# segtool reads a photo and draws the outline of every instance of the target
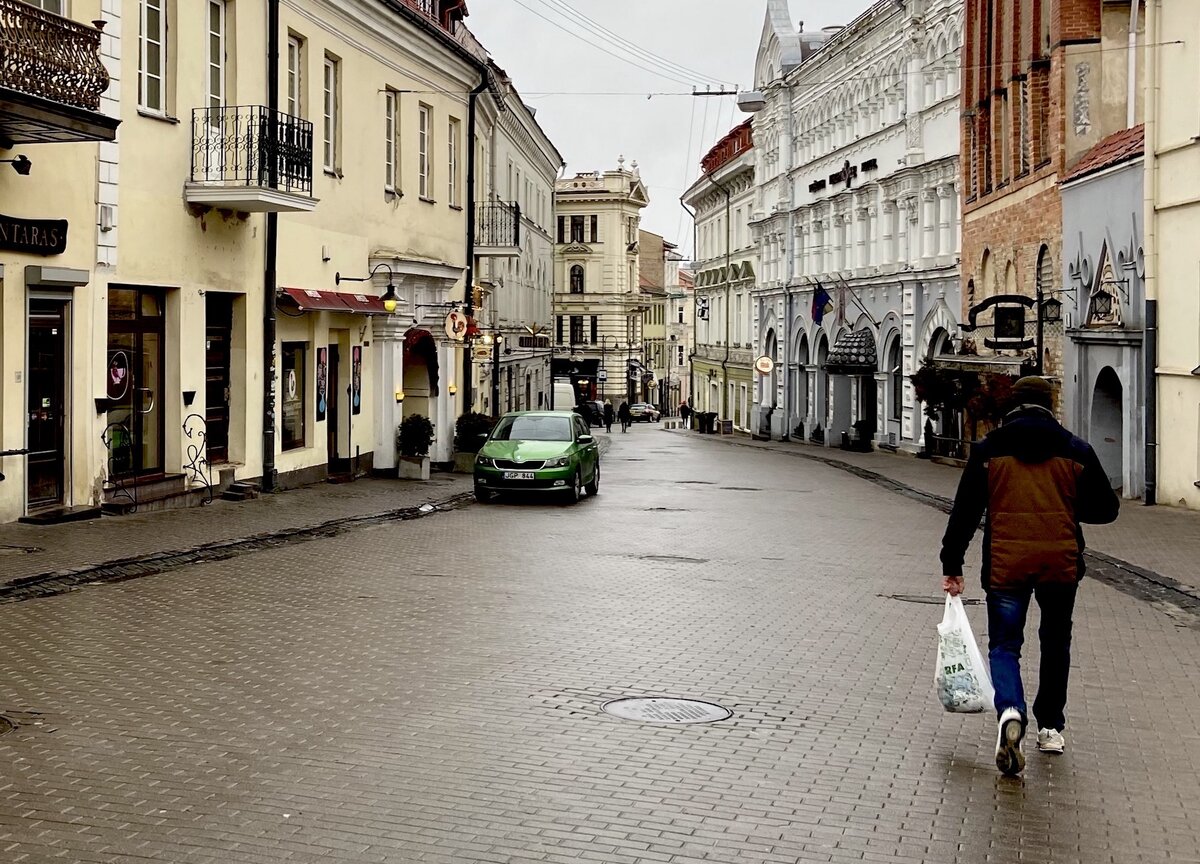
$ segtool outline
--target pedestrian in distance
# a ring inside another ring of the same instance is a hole
[[[614,418],[614,410],[610,400],[606,400],[604,404],[604,422],[607,433],[611,433],[611,429]]]
[[[1013,386],[1010,408],[1001,425],[972,449],[957,492],[941,548],[943,590],[954,597],[963,592],[963,558],[982,517],[986,512],[981,577],[986,596],[990,665],[998,717],[996,765],[1003,774],[1015,777],[1025,766],[1022,744],[1029,718],[1019,669],[1027,612],[1034,598],[1042,612],[1039,633],[1041,651],[1040,678],[1033,709],[1039,751],[1052,754],[1063,753],[1073,611],[1079,582],[1084,574],[1082,523],[1103,524],[1116,520],[1120,503],[1093,448],[1061,426],[1052,413],[1052,388],[1043,377],[1021,377]]]
[[[689,420],[692,411],[686,400],[681,402],[679,409],[679,413],[685,429],[690,427]]]
[[[627,432],[632,422],[632,415],[628,403],[623,401],[618,410],[618,418],[621,424],[623,432]]]

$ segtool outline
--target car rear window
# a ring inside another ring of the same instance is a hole
[[[573,441],[571,418],[547,416],[528,415],[502,418],[492,436],[493,440]]]

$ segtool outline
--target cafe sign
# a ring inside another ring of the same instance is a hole
[[[0,214],[0,250],[4,250],[46,256],[62,254],[66,249],[68,226],[67,220],[46,220],[24,219]]]

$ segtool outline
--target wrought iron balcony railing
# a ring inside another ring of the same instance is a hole
[[[521,225],[521,212],[518,204],[499,201],[478,203],[476,213],[476,235],[475,244],[478,254],[489,254],[485,250],[515,250],[519,254]]]
[[[99,57],[101,31],[40,9],[20,0],[0,0],[0,86],[57,103],[91,111],[99,111],[101,97],[111,81]]]
[[[256,187],[301,195],[311,195],[313,174],[313,126],[311,122],[280,112],[272,112],[264,106],[229,106],[218,108],[206,108],[193,110],[191,181],[195,184]]]

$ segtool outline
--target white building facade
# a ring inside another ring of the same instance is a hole
[[[778,437],[799,436],[828,445],[879,446],[915,450],[923,445],[925,418],[908,379],[928,356],[949,352],[960,309],[958,152],[959,74],[963,0],[915,0],[903,5],[881,0],[844,28],[831,27],[813,35],[793,28],[786,0],[770,0],[756,64],[756,90],[738,99],[744,110],[755,113],[756,195],[753,229],[761,263],[753,304],[754,354],[774,360],[772,371],[758,375],[754,390],[756,433]]]

